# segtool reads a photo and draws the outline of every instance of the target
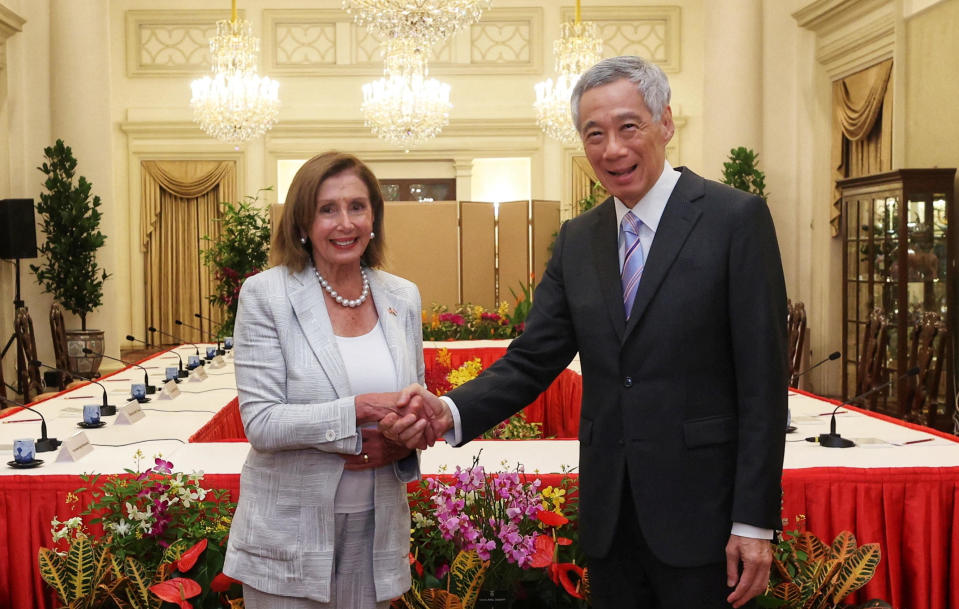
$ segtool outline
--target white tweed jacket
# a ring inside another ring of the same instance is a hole
[[[334,496],[345,465],[341,454],[360,454],[362,441],[357,429],[354,399],[326,309],[323,292],[309,266],[296,273],[285,267],[275,267],[249,278],[242,287],[235,328],[235,366],[240,412],[251,449],[242,470],[238,505],[231,529],[223,572],[263,592],[329,602],[334,552]],[[411,585],[408,558],[410,521],[405,483],[419,478],[418,453],[393,466],[375,470],[374,582],[378,601],[400,596]],[[424,382],[420,298],[415,284],[381,271],[368,271],[371,294],[395,365],[398,387]]]

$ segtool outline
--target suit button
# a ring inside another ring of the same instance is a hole
[[[632,387],[633,383],[632,377],[628,376],[624,378],[624,387],[628,388]]]
[[[326,440],[330,442],[334,441],[336,438],[336,434],[334,430],[327,430],[325,434]]]
[[[624,440],[621,439],[617,441],[617,444],[621,446],[625,445],[625,444]]]

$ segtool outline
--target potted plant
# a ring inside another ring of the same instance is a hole
[[[75,180],[77,162],[70,147],[58,139],[54,145],[44,149],[45,160],[39,168],[46,176],[37,211],[41,218],[41,228],[46,240],[38,249],[42,264],[30,266],[44,292],[53,294],[54,299],[69,311],[80,318],[82,328],[66,330],[71,371],[90,378],[96,374],[101,358],[97,356],[86,357],[83,352],[84,346],[97,354],[104,351],[103,331],[87,329],[87,314],[101,307],[104,281],[110,276],[97,264],[96,253],[104,245],[106,237],[99,229],[102,214],[99,210],[101,203],[100,196],[91,195],[92,184],[82,176]]]
[[[729,155],[729,161],[723,164],[723,175],[722,182],[733,187],[759,196],[765,199],[767,195],[765,191],[765,173],[758,168],[758,154],[751,149],[744,147],[732,148]]]
[[[273,188],[264,188],[237,204],[222,202],[222,216],[215,220],[220,223],[219,235],[212,238],[206,234],[203,238],[210,246],[202,252],[204,262],[211,268],[216,284],[214,293],[209,296],[210,303],[221,307],[225,313],[217,332],[218,337],[232,335],[237,309],[240,288],[245,279],[265,269],[268,264],[270,241],[270,226],[268,214],[258,203],[260,193]]]

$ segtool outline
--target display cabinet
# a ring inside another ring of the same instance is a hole
[[[857,372],[866,324],[873,309],[880,308],[888,319],[888,340],[882,378],[892,379],[908,370],[909,330],[925,311],[937,312],[945,321],[950,335],[958,327],[954,293],[956,246],[954,235],[954,169],[905,169],[862,177],[840,180],[843,247],[843,360],[842,395],[847,400],[856,394]],[[902,417],[908,383],[898,382],[878,394],[875,404],[876,410],[897,417]],[[950,362],[940,382],[936,407],[944,428],[951,415],[946,413],[946,404],[951,404],[954,393]]]

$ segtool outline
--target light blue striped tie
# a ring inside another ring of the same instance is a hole
[[[639,282],[644,268],[645,256],[639,237],[639,230],[643,223],[629,210],[622,220],[621,227],[624,236],[625,254],[621,276],[626,318],[628,319],[634,302]]]

